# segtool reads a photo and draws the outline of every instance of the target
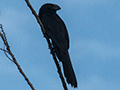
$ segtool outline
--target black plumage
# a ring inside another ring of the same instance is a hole
[[[71,63],[68,51],[69,47],[69,38],[67,30],[65,25],[61,18],[56,14],[56,11],[60,9],[61,9],[58,5],[49,3],[45,4],[40,8],[39,13],[39,17],[41,21],[42,22],[44,27],[46,31],[47,36],[52,40],[52,44],[54,48],[54,51],[60,61],[62,62],[63,66],[64,75],[65,75],[67,82],[71,84],[72,86],[77,87],[77,82],[75,74]]]

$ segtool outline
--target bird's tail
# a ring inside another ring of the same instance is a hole
[[[71,84],[72,86],[77,87],[77,82],[73,68],[71,63],[68,51],[65,53],[61,53],[64,55],[61,55],[64,60],[62,60],[62,61],[64,72],[67,82]]]
[[[61,50],[60,52],[60,57],[61,55],[60,61],[62,62],[63,66],[64,74],[69,85],[70,83],[72,87],[73,85],[75,89],[77,86],[77,82],[75,74],[71,63],[68,51],[65,53],[64,54]]]

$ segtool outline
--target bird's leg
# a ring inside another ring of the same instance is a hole
[[[52,39],[51,41],[52,43],[51,44],[52,46],[51,53],[55,53],[55,47],[57,46],[54,45]]]
[[[45,38],[50,40],[50,43],[48,44],[50,44],[52,48],[51,49],[51,53],[50,51],[51,54],[55,52],[55,51],[52,40],[50,38],[47,33],[44,33],[44,36]],[[49,49],[50,49],[50,48],[49,47]]]
[[[52,48],[50,53],[52,53],[50,54],[55,53],[55,48],[51,42]]]
[[[51,53],[55,53],[55,49],[53,48],[52,48],[50,53],[53,54]]]
[[[46,34],[45,32],[43,37],[45,37],[45,38],[49,39],[49,37],[47,33]]]

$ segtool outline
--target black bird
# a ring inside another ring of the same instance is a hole
[[[39,17],[46,31],[46,33],[47,37],[51,39],[52,40],[52,44],[54,49],[54,51],[59,60],[62,62],[63,66],[63,68],[64,74],[69,85],[70,82],[71,86],[77,87],[77,82],[75,74],[71,63],[68,51],[69,47],[69,38],[67,30],[65,25],[61,18],[57,15],[56,11],[61,9],[58,5],[49,3],[44,4],[40,9],[39,12]]]

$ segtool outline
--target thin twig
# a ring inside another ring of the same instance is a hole
[[[4,53],[9,60],[13,62],[15,61],[13,60],[9,57],[5,51],[4,52]]]
[[[7,39],[4,31],[2,27],[2,25],[0,25],[1,31],[0,31],[0,36],[2,39],[6,48],[6,50],[1,48],[1,47],[0,50],[4,51],[5,52],[5,54],[9,60],[11,60],[12,62],[14,62],[15,65],[16,65],[19,71],[22,75],[24,78],[27,81],[28,85],[31,87],[32,90],[35,90],[33,86],[21,68],[16,59],[14,56],[9,46],[8,42],[7,42]],[[8,57],[7,53],[12,57],[12,59]],[[6,53],[6,52],[8,52]]]
[[[62,84],[64,88],[64,90],[68,90],[67,86],[65,82],[65,80],[62,74],[60,66],[55,55],[52,51],[52,48],[49,38],[48,39],[45,35],[45,31],[44,27],[39,18],[39,17],[31,5],[29,1],[30,0],[25,0],[28,6],[32,12],[32,13],[35,17],[38,23],[41,27],[42,33],[43,31],[44,36],[46,39],[50,50],[52,55],[57,68],[57,71],[59,75],[62,82]]]
[[[29,1],[30,0],[25,0],[25,2],[26,2],[28,7],[29,7],[32,12],[32,13],[35,17],[37,21],[41,27],[41,29],[43,33],[46,33],[43,25],[39,18],[39,17],[33,8]]]
[[[0,48],[0,50],[4,51],[5,52],[9,52],[7,50]]]

